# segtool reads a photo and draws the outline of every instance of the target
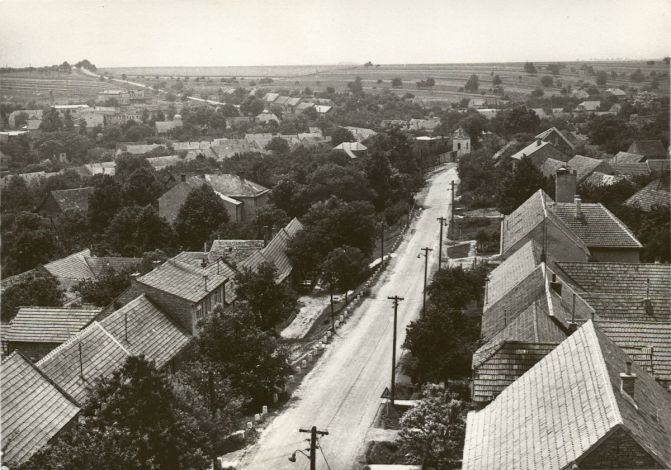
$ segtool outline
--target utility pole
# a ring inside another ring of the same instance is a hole
[[[450,217],[450,227],[449,227],[452,234],[454,235],[454,200],[455,186],[455,182],[453,179],[450,183],[451,187],[451,196]]]
[[[424,279],[423,300],[422,315],[425,315],[426,297],[427,284],[428,266],[428,255],[430,251],[434,251],[431,248],[425,247],[420,250],[424,252],[423,256],[425,257]],[[421,253],[418,257],[423,255]]]
[[[439,248],[439,264],[438,266],[439,272],[442,268],[442,259],[443,237],[443,227],[447,219],[444,217],[440,217],[436,219],[440,222]]]
[[[328,431],[322,431],[318,430],[316,426],[313,426],[309,429],[305,428],[301,428],[298,430],[302,433],[310,433],[311,436],[310,441],[310,453],[309,457],[310,461],[310,470],[316,470],[316,449],[318,448],[317,443],[317,435],[323,436],[324,435],[329,435]]]
[[[404,298],[397,296],[389,297],[387,299],[393,300],[394,306],[393,338],[392,349],[392,357],[391,380],[391,398],[390,396],[391,405],[394,406],[395,392],[395,376],[396,354],[396,342],[397,320],[397,313],[399,302],[404,300]]]

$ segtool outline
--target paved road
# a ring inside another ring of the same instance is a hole
[[[257,470],[280,469],[303,469],[308,467],[307,459],[298,454],[296,463],[289,462],[288,458],[295,449],[305,449],[307,434],[298,433],[298,428],[316,425],[321,429],[327,429],[330,434],[321,439],[323,452],[332,470],[347,470],[357,467],[356,460],[361,450],[367,432],[377,412],[381,393],[390,382],[391,352],[393,320],[392,303],[386,297],[396,295],[406,298],[399,306],[398,325],[398,358],[406,325],[418,316],[422,302],[424,258],[417,259],[421,248],[427,246],[434,249],[429,258],[430,269],[435,270],[438,256],[438,217],[448,215],[450,181],[457,178],[456,168],[442,169],[432,177],[421,201],[425,207],[419,215],[384,275],[373,290],[373,297],[365,301],[349,319],[336,338],[297,390],[286,410],[276,417],[262,433],[257,445],[244,457],[240,468]],[[319,454],[317,469],[327,469],[324,456]]]

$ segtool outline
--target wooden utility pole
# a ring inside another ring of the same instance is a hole
[[[395,394],[395,377],[396,355],[396,341],[397,319],[397,313],[399,302],[404,300],[404,298],[397,296],[392,296],[387,299],[393,300],[394,306],[393,336],[392,349],[392,357],[391,380],[391,395],[390,397],[391,405],[394,406]]]
[[[426,299],[427,284],[428,266],[428,255],[430,251],[434,251],[431,248],[425,247],[420,250],[424,252],[423,256],[425,257],[424,281],[423,298],[422,315],[426,314],[425,313]]]
[[[442,259],[443,237],[443,227],[447,219],[444,217],[440,217],[436,219],[440,222],[439,247],[439,264],[438,266],[439,272],[442,268]]]
[[[309,429],[305,428],[301,428],[298,430],[302,433],[310,433],[310,453],[309,457],[310,461],[310,470],[316,470],[316,449],[318,448],[317,443],[317,436],[320,435],[321,436],[330,434],[327,431],[322,431],[318,430],[316,426],[313,426]]]

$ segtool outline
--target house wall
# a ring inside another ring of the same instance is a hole
[[[257,197],[241,197],[235,196],[234,198],[243,202],[241,212],[242,221],[249,221],[255,218],[258,210],[268,204],[270,196],[270,192],[269,191]]]
[[[543,140],[552,144],[559,150],[563,152],[568,155],[572,155],[574,152],[572,148],[568,145],[564,139],[555,132],[552,132],[548,137]]]
[[[26,356],[33,362],[37,362],[51,351],[60,345],[62,343],[48,343],[26,342],[7,342],[8,353],[17,350],[24,354]]]
[[[640,250],[638,249],[601,248],[590,248],[591,258],[592,261],[601,262],[610,262],[633,263],[640,263]]]
[[[629,434],[625,429],[619,428],[593,451],[588,454],[585,458],[579,461],[579,469],[658,469],[665,468],[655,461]]]
[[[244,204],[234,204],[226,200],[222,200],[226,208],[229,217],[229,221],[239,222],[243,221],[243,212]]]
[[[193,334],[196,330],[196,325],[197,321],[196,310],[194,303],[188,301],[150,286],[141,283],[134,280],[133,282],[145,293],[150,300],[156,304],[177,323],[190,333]]]
[[[454,139],[452,145],[452,150],[457,152],[457,158],[467,154],[471,153],[471,143],[470,139]]]

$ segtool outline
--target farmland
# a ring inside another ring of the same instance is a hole
[[[129,79],[155,84],[157,75],[160,80],[169,82],[179,77],[190,77],[189,86],[198,95],[205,94],[214,95],[221,86],[254,86],[260,78],[271,78],[273,82],[263,87],[275,89],[300,89],[308,87],[318,92],[332,86],[338,91],[347,90],[347,83],[361,76],[363,89],[368,92],[377,92],[387,89],[399,94],[411,93],[429,101],[456,102],[466,97],[481,96],[493,96],[493,77],[499,74],[505,94],[514,99],[522,99],[541,85],[540,80],[543,75],[553,75],[554,85],[543,88],[546,95],[559,94],[562,87],[570,85],[574,87],[584,82],[595,83],[596,77],[584,68],[591,66],[594,71],[605,71],[608,75],[607,87],[642,87],[650,82],[650,72],[658,76],[660,93],[668,93],[669,86],[668,65],[657,59],[652,65],[644,61],[563,62],[558,74],[554,75],[546,68],[550,62],[536,62],[537,74],[531,75],[523,71],[524,63],[436,64],[389,64],[368,66],[358,65],[324,66],[212,67],[168,67],[116,68],[104,69],[102,73],[111,73],[117,77],[125,73]],[[481,88],[475,93],[463,92],[463,86],[472,74],[477,74]],[[419,89],[416,82],[434,77],[435,87]],[[629,75],[640,68],[646,78],[643,82],[633,82]],[[391,80],[398,77],[403,81],[401,87],[391,88]],[[226,85],[221,82],[236,76],[236,82]],[[618,75],[614,79],[613,72]]]

